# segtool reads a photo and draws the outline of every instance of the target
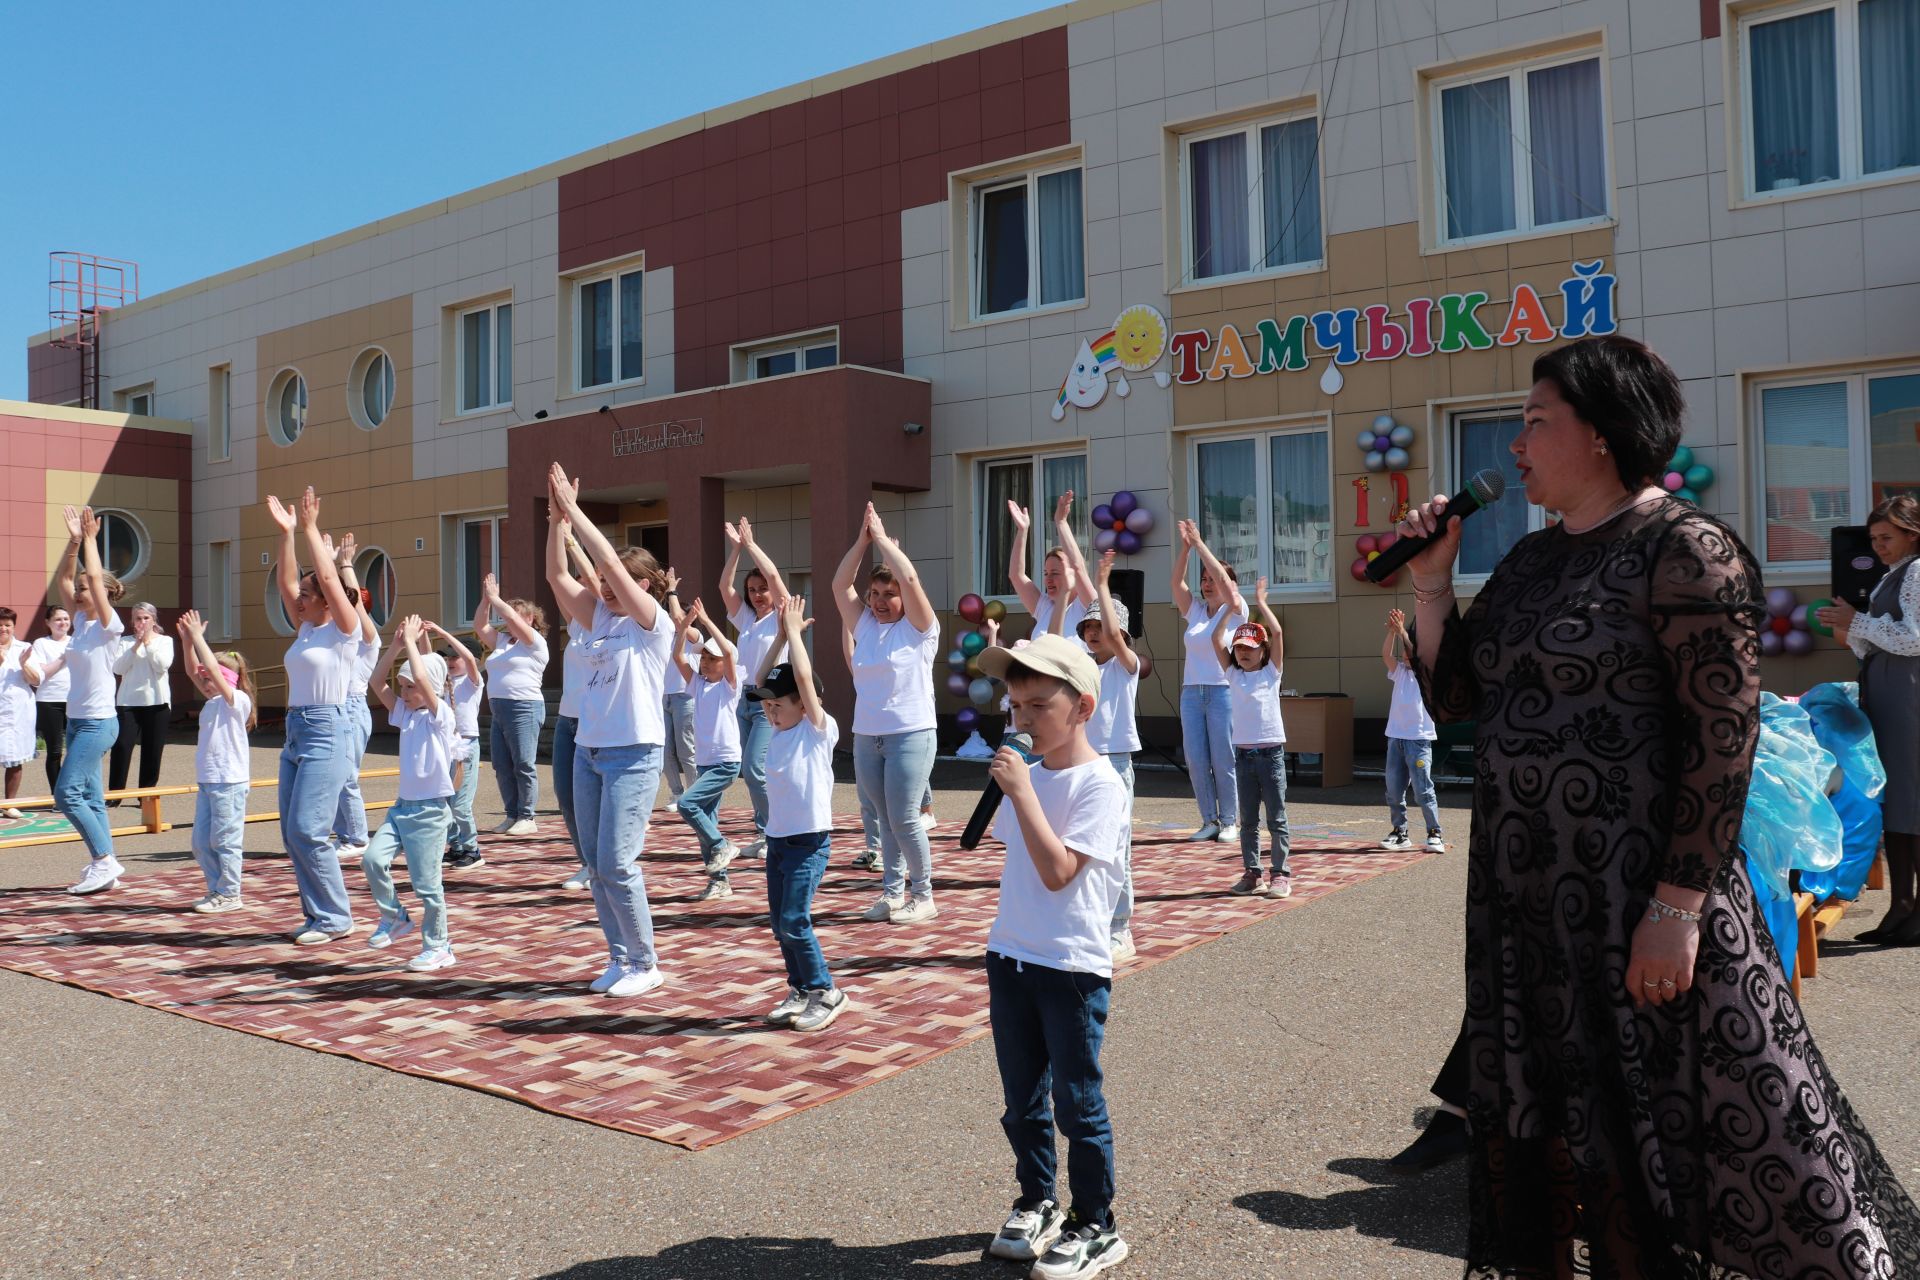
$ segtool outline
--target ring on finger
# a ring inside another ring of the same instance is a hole
[[[1677,985],[1672,979],[1660,979],[1660,985],[1663,990],[1673,990],[1677,989]]]
[[[1643,987],[1652,988],[1657,987],[1659,984],[1655,979],[1643,980],[1642,985]]]

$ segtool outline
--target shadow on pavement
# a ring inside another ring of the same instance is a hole
[[[670,1247],[651,1257],[630,1256],[599,1259],[547,1274],[541,1280],[726,1280],[778,1276],[782,1280],[830,1280],[913,1275],[937,1271],[943,1276],[1016,1276],[1017,1266],[985,1255],[986,1232],[871,1246],[843,1246],[828,1238],[709,1237]],[[970,1266],[937,1261],[958,1254],[978,1259]]]
[[[1394,1173],[1385,1159],[1345,1158],[1329,1162],[1327,1170],[1374,1184],[1364,1188],[1335,1192],[1320,1199],[1288,1191],[1251,1192],[1234,1198],[1233,1204],[1254,1213],[1268,1224],[1288,1230],[1309,1231],[1355,1230],[1363,1236],[1389,1241],[1397,1246],[1465,1260],[1466,1206],[1463,1164],[1457,1163],[1411,1176]]]

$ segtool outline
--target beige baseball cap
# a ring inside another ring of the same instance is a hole
[[[1099,673],[1090,653],[1079,644],[1060,635],[1048,633],[1034,638],[1017,652],[1003,647],[988,648],[978,655],[977,661],[981,672],[996,679],[1006,680],[1009,669],[1015,666],[1061,679],[1077,692],[1098,696],[1100,684]]]

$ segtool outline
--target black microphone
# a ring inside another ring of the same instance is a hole
[[[1479,471],[1469,479],[1464,489],[1449,500],[1439,529],[1431,535],[1401,536],[1390,547],[1367,562],[1364,573],[1371,582],[1380,583],[1441,537],[1453,516],[1464,518],[1497,502],[1504,493],[1506,482],[1504,473],[1490,468]]]
[[[977,847],[994,817],[1003,798],[1003,792],[997,781],[990,776],[986,787],[959,840],[959,848],[970,851]],[[1024,756],[1031,754],[1033,744],[1030,735],[1017,732],[1003,736],[1001,746],[1012,748]]]

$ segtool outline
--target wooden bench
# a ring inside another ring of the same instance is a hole
[[[104,793],[107,800],[131,800],[139,802],[141,819],[139,824],[109,828],[115,837],[167,832],[176,825],[165,821],[161,812],[161,801],[166,798],[198,794],[197,784],[122,789]],[[0,836],[0,849],[27,847],[82,839],[76,830],[6,838]],[[24,810],[54,808],[55,802],[51,796],[6,800],[5,805]],[[399,776],[399,768],[363,769],[358,776],[363,780]],[[245,822],[277,821],[280,816],[277,811],[246,814]],[[369,811],[391,807],[393,800],[367,800],[365,806]],[[249,780],[249,789],[278,785],[278,778]]]
[[[1796,892],[1795,898],[1798,933],[1796,968],[1792,978],[1792,988],[1797,999],[1800,995],[1802,978],[1817,978],[1819,943],[1831,928],[1844,917],[1848,904],[1838,898],[1821,904],[1810,893]],[[1883,889],[1886,884],[1887,868],[1883,852],[1876,859],[1870,870],[1866,885],[1870,889]]]

